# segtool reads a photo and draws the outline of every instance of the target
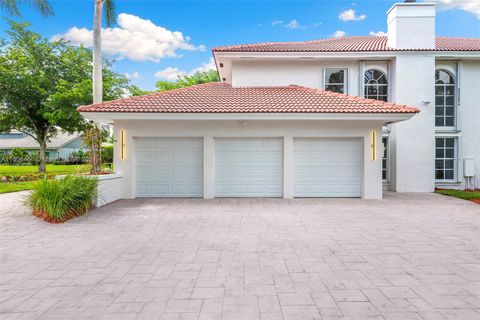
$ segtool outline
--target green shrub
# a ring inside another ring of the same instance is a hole
[[[44,215],[54,222],[62,222],[71,217],[79,215],[85,212],[92,207],[97,195],[97,187],[98,179],[90,177],[85,177],[78,175],[68,175],[61,179],[47,180],[39,180],[35,185],[32,191],[27,198],[26,202],[35,212]]]
[[[28,156],[28,152],[24,149],[20,148],[13,148],[9,154],[4,156],[2,162],[7,163],[13,165],[19,165],[25,162],[25,160]]]
[[[113,146],[105,146],[101,148],[101,158],[102,164],[109,164],[113,163]]]

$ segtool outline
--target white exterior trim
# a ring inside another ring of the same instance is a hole
[[[360,120],[364,121],[375,120],[382,120],[390,123],[407,120],[413,117],[415,113],[333,113],[137,113],[115,112],[80,112],[84,117],[91,120],[107,122],[111,122],[117,120],[310,120],[314,121],[323,120]]]

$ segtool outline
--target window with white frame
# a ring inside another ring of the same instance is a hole
[[[450,180],[454,180],[456,171],[456,138],[450,137],[436,137],[436,146],[435,169],[435,179],[439,181]]]
[[[388,156],[389,152],[388,151],[389,146],[388,145],[388,137],[383,137],[382,140],[383,146],[382,165],[382,180],[387,181],[388,181],[389,177],[389,165],[388,160],[389,162]]]
[[[325,90],[330,91],[341,93],[347,93],[346,88],[347,69],[331,68],[326,68],[325,71],[325,87],[324,85]]]
[[[445,70],[440,69],[435,71],[435,123],[436,127],[455,127],[455,79],[453,75],[449,72]]]
[[[364,72],[364,98],[379,100],[383,101],[387,101],[388,97],[388,82],[387,77],[385,73],[379,70],[375,69],[370,69]]]

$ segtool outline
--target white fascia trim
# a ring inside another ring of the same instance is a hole
[[[423,55],[439,57],[457,58],[466,57],[480,59],[480,51],[440,51],[428,50],[424,51],[420,50],[401,50],[397,51],[375,51],[353,52],[212,52],[216,59],[225,58],[246,60],[251,59],[256,59],[260,58],[265,59],[290,59],[309,60],[318,58],[319,59],[364,59],[369,58],[373,59],[388,58],[393,58],[397,56],[414,55]]]
[[[376,120],[391,123],[407,120],[416,115],[411,113],[382,113],[378,114],[346,113],[147,113],[103,112],[81,112],[82,115],[89,120],[104,121],[110,122],[116,120],[326,120],[349,121],[353,120],[360,121]]]

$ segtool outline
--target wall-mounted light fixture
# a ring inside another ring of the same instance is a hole
[[[125,131],[123,129],[120,131],[120,135],[121,153],[121,158],[122,160],[126,158],[126,148],[125,135]]]
[[[371,132],[371,160],[374,161],[376,160],[377,154],[377,141],[376,143],[377,138],[377,134],[375,130]]]

